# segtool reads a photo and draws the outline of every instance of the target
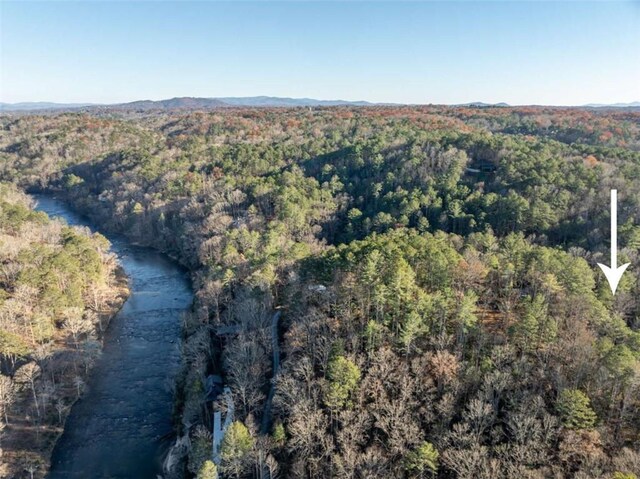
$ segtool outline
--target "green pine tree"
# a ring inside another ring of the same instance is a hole
[[[597,420],[597,416],[591,407],[589,398],[581,391],[576,389],[566,389],[561,393],[557,403],[557,408],[561,416],[563,423],[567,428],[574,429],[589,429],[593,428]]]
[[[423,442],[418,448],[408,453],[405,459],[405,469],[410,475],[420,477],[426,473],[433,474],[437,474],[438,466],[439,453],[431,443],[427,442]]]
[[[249,464],[250,454],[255,444],[255,441],[246,426],[241,421],[235,421],[229,427],[224,436],[221,446],[221,470],[226,474],[235,477],[240,477],[247,468]]]
[[[218,479],[218,474],[216,465],[210,460],[206,460],[201,467],[198,472],[196,479]]]
[[[348,406],[350,398],[352,394],[358,386],[361,375],[360,369],[350,360],[343,356],[335,356],[330,362],[328,367],[327,376],[329,383],[328,387],[325,393],[325,402],[327,406],[333,409],[339,409]]]

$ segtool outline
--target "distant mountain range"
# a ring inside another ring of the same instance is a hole
[[[134,111],[169,110],[195,110],[231,107],[305,107],[328,106],[368,106],[395,105],[390,103],[375,103],[364,101],[322,100],[307,98],[294,98],[263,96],[253,97],[225,97],[215,98],[181,97],[162,100],[143,100],[120,104],[64,103],[42,102],[6,103],[0,103],[0,111],[13,112],[42,111],[68,111],[72,110],[91,111],[119,110]],[[629,103],[603,104],[588,104],[581,107],[602,109],[611,108],[626,108],[635,109],[640,108],[640,102],[633,102]],[[510,107],[508,103],[494,103],[472,102],[452,106],[481,107]]]
[[[607,104],[590,104],[584,105],[585,107],[594,108],[636,108],[640,107],[640,101],[638,102],[623,103]]]
[[[254,97],[232,97],[212,98],[182,97],[156,101],[152,100],[143,100],[126,103],[114,104],[67,104],[46,102],[0,103],[0,111],[20,111],[97,109],[145,111],[152,110],[187,110],[208,109],[228,107],[302,107],[325,106],[339,106],[343,105],[358,106],[376,105],[377,104],[364,101],[322,100],[307,98],[292,98],[261,96]]]
[[[94,106],[94,104],[84,103],[72,103],[68,104],[48,102],[37,102],[7,103],[0,103],[0,111],[30,111],[37,110],[60,109],[73,109]]]
[[[183,109],[187,110],[200,109],[208,109],[229,106],[218,99],[212,98],[200,98],[185,97],[181,98],[175,98],[164,100],[155,101],[149,100],[144,100],[127,103],[108,105],[100,105],[100,108],[127,109],[128,110],[155,110],[159,109],[166,110],[176,110]]]
[[[261,96],[254,97],[223,97],[218,99],[227,105],[238,106],[253,106],[276,107],[320,106],[338,106],[342,105],[363,106],[379,105],[382,103],[373,103],[365,101],[326,100],[321,100],[306,98],[290,98]]]
[[[625,109],[635,109],[640,108],[640,102],[631,102],[629,103],[601,104],[597,104],[595,103],[578,106],[569,106],[557,105],[558,107],[567,108],[580,108],[603,109],[618,109],[616,108]],[[463,104],[453,105],[453,106],[476,107],[480,108],[487,107],[509,107],[514,106],[503,102],[499,103],[472,102]],[[518,106],[553,106],[551,105],[515,105]]]
[[[478,107],[482,108],[489,107],[510,107],[510,105],[506,103],[503,102],[499,103],[495,103],[473,102],[469,102],[471,103],[466,103],[453,105],[451,106],[472,107]]]

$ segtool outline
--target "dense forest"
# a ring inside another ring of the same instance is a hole
[[[640,149],[640,113],[617,109],[422,107],[242,108],[194,112],[63,113],[52,115],[5,115],[0,118],[0,179],[28,191],[55,191],[106,229],[126,233],[132,240],[169,252],[192,271],[197,299],[184,323],[183,364],[176,400],[177,454],[184,455],[166,477],[293,478],[592,478],[631,479],[640,477]],[[36,351],[70,329],[68,315],[89,321],[96,309],[85,295],[89,275],[61,295],[54,278],[32,264],[47,265],[71,247],[91,255],[92,281],[114,274],[103,244],[30,212],[22,195],[4,186],[0,245],[3,382],[20,384],[23,368],[45,368]],[[209,375],[220,373],[232,391],[236,420],[226,434],[217,466],[210,461],[212,411],[226,408],[223,400],[207,402]],[[609,193],[612,188],[619,190],[620,262],[632,263],[614,297],[596,262],[607,262],[609,249]],[[67,339],[67,349],[79,355],[92,336],[86,328]],[[56,411],[36,389],[31,408],[42,409],[32,420]],[[278,312],[279,369],[273,366],[272,316]],[[9,423],[20,414],[1,395]],[[27,321],[11,307],[31,302]]]
[[[109,253],[109,243],[103,236],[50,219],[43,213],[33,211],[31,199],[12,185],[0,183],[0,412],[0,477],[42,477],[46,472],[50,453],[74,401],[82,394],[86,379],[100,351],[99,340],[110,317],[126,297],[126,283],[116,275],[117,267],[114,256]]]

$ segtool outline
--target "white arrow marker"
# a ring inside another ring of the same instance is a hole
[[[610,285],[611,291],[615,295],[620,279],[630,263],[625,264],[619,267],[617,265],[617,190],[613,189],[611,191],[611,268],[598,262],[598,265],[602,270],[606,277]]]

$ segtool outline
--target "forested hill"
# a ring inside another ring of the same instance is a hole
[[[197,296],[192,315],[185,320],[184,373],[179,388],[179,434],[191,438],[186,467],[190,474],[211,475],[210,409],[204,407],[208,374],[222,372],[233,393],[237,421],[223,444],[220,468],[227,477],[265,477],[330,478],[427,477],[454,478],[633,478],[640,475],[640,312],[638,280],[640,229],[640,113],[556,108],[458,107],[343,107],[313,109],[242,109],[102,117],[80,114],[45,116],[0,117],[0,179],[29,188],[54,188],[106,227],[124,232],[136,240],[173,253],[194,272]],[[614,298],[596,263],[608,261],[610,189],[619,190],[620,263],[632,262]],[[276,308],[282,312],[279,335],[282,355],[267,436],[259,432],[271,378],[271,317]],[[220,325],[235,325],[237,333],[219,341],[214,333]]]
[[[106,238],[82,228],[68,226],[61,221],[49,219],[44,213],[33,211],[31,199],[11,185],[0,183],[0,417],[0,478],[41,478],[47,474],[49,457],[73,404],[84,391],[87,377],[99,356],[102,335],[112,316],[121,306],[127,294],[126,281],[116,275],[117,263]]]

